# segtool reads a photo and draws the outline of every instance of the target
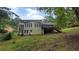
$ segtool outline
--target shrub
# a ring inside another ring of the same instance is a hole
[[[12,36],[10,32],[5,33],[2,37],[1,40],[9,40],[13,37]]]

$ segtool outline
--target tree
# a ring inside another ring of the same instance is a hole
[[[18,15],[11,11],[10,12],[11,9],[7,7],[0,7],[0,27],[4,27],[6,23],[7,24],[11,24],[10,23],[12,19],[12,17],[10,16],[15,15],[16,17],[20,17]]]
[[[77,17],[79,21],[79,8],[77,7],[72,7],[73,11],[74,11],[76,16],[77,16]]]
[[[78,24],[77,22],[77,18],[72,8],[70,7],[44,7],[46,8],[42,7],[38,7],[40,8],[37,8],[37,10],[44,12],[49,16],[46,16],[46,19],[50,20],[51,18],[52,22],[55,22],[56,26],[61,27],[61,28],[68,27],[68,26],[70,23],[74,25],[75,23]],[[55,18],[53,17],[55,14],[56,17]],[[51,16],[51,17],[50,18],[50,16]],[[72,23],[72,21],[73,21],[73,22]],[[72,28],[72,25],[71,26]]]
[[[19,22],[19,20],[22,20],[18,17],[16,17],[13,19],[12,20],[10,24],[11,24],[16,30]]]
[[[54,8],[48,7],[37,7],[36,9],[40,11],[45,13],[46,14],[45,19],[47,21],[51,21],[55,18],[51,15],[55,14],[52,12],[54,12]]]

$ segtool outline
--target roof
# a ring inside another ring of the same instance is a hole
[[[43,20],[20,20],[20,22],[41,22]]]
[[[53,25],[53,23],[51,22],[44,22],[41,24],[46,25]]]

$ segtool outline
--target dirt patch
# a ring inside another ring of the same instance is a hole
[[[64,37],[66,42],[66,48],[71,51],[75,51],[73,50],[78,51],[79,51],[79,33],[66,33]]]
[[[79,33],[61,33],[57,35],[59,35],[59,39],[58,37],[56,41],[55,39],[55,41],[50,43],[49,41],[49,45],[48,43],[44,44],[44,47],[49,49],[46,50],[53,51],[79,51]]]

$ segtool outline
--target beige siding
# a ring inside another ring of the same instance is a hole
[[[18,25],[24,25],[24,32],[23,30],[24,35],[35,34],[42,34],[43,32],[40,25],[41,25],[41,23],[35,22],[30,22],[26,23],[21,23]],[[32,27],[31,27],[28,26],[27,28],[27,24],[30,25],[28,24],[32,24]],[[35,26],[35,23],[37,25],[38,23],[38,26]],[[27,32],[28,29],[28,34]],[[26,25],[25,26],[25,24],[26,24]],[[31,31],[32,31],[32,32],[31,33]]]

